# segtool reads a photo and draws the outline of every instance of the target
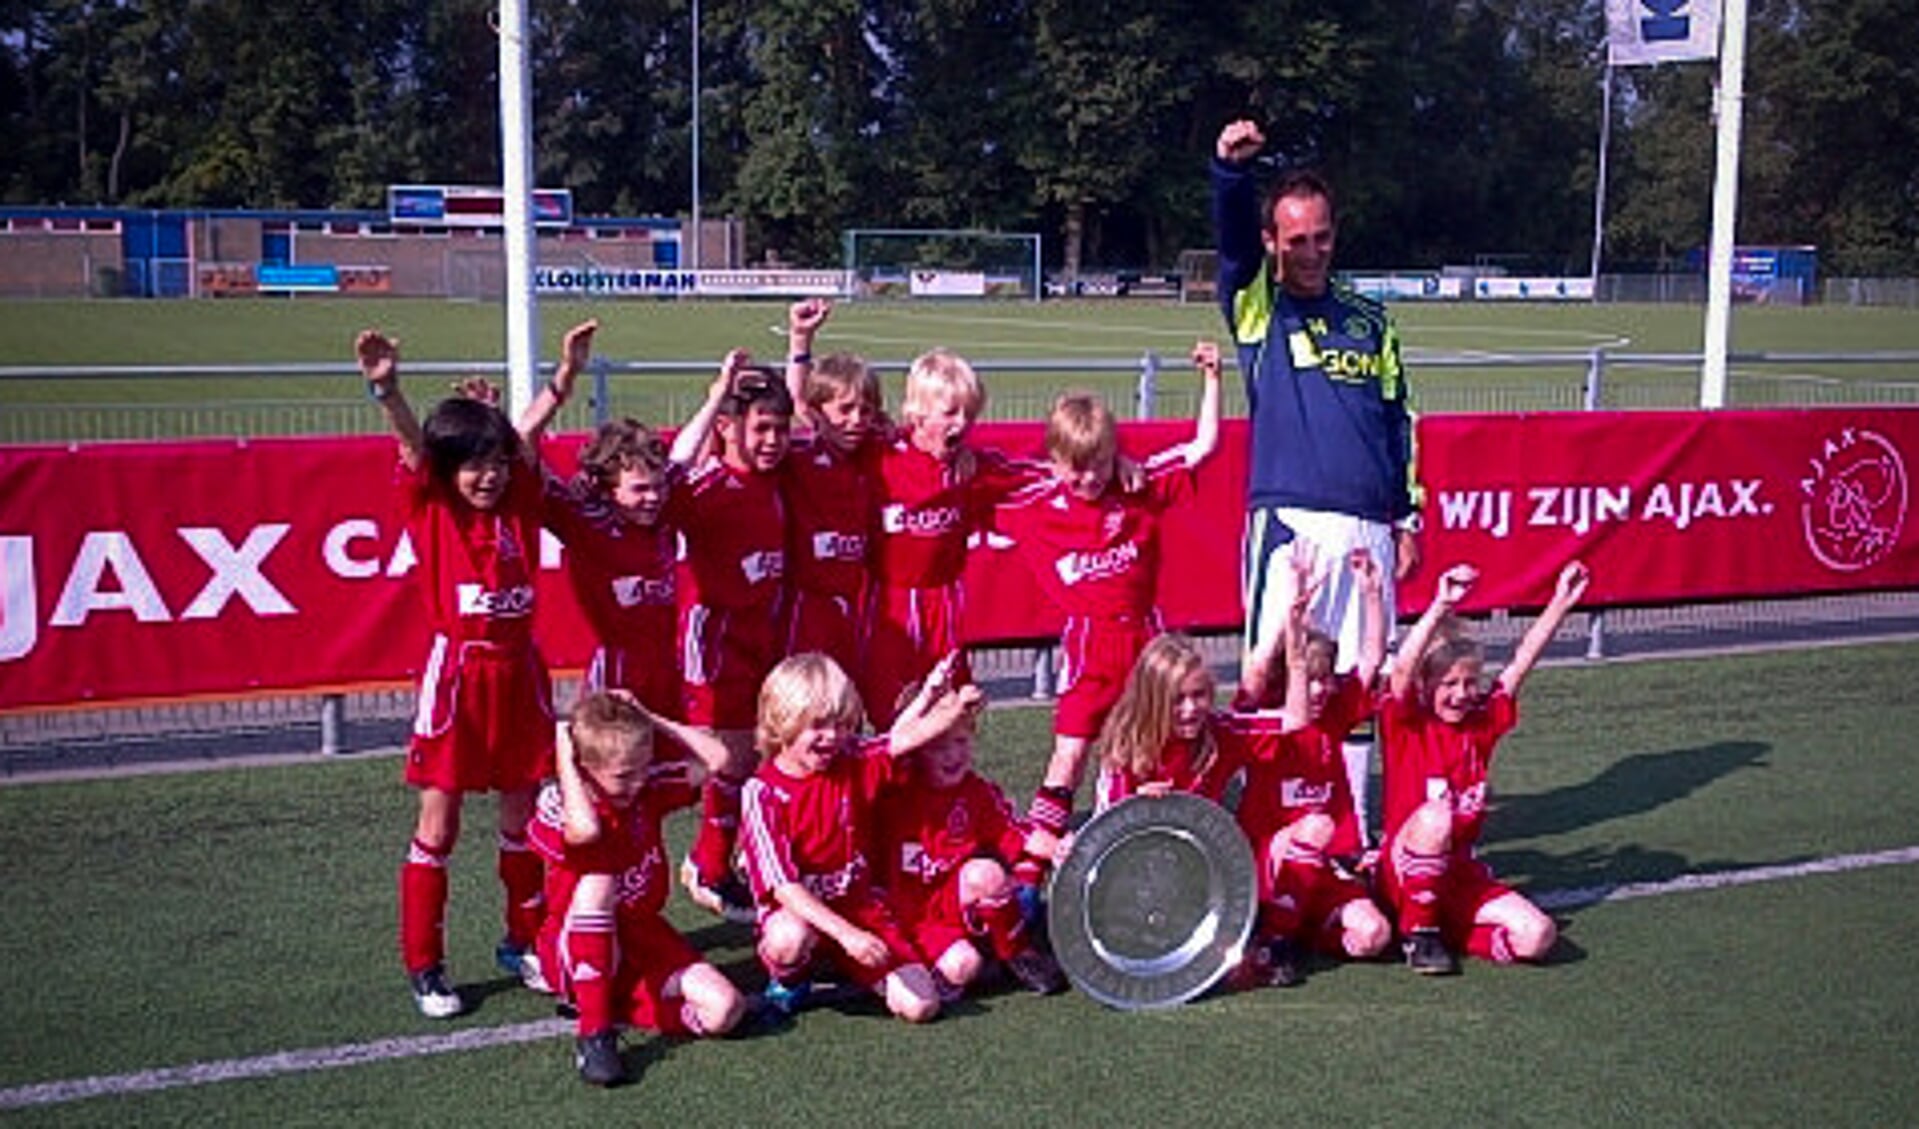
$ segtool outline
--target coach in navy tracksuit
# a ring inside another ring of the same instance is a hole
[[[1322,178],[1305,170],[1283,171],[1262,195],[1250,163],[1266,142],[1255,122],[1237,121],[1221,130],[1211,168],[1221,304],[1236,345],[1251,408],[1248,513],[1243,551],[1247,648],[1285,619],[1296,581],[1290,563],[1290,542],[1309,543],[1320,586],[1310,614],[1338,643],[1340,667],[1350,669],[1359,654],[1361,601],[1347,560],[1354,550],[1366,549],[1386,574],[1400,580],[1417,565],[1418,498],[1413,472],[1413,439],[1397,331],[1382,304],[1339,285],[1331,277],[1336,222],[1330,188]],[[1364,828],[1370,741],[1346,746],[1348,771]],[[1388,625],[1396,614],[1392,584],[1385,590]]]

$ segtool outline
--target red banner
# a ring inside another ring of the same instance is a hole
[[[425,628],[410,576],[413,561],[391,504],[391,440],[360,438],[0,448],[0,709],[95,701],[318,687],[411,678],[425,654]],[[1421,471],[1427,487],[1425,567],[1405,588],[1402,609],[1420,607],[1439,565],[1468,560],[1483,571],[1473,608],[1540,605],[1562,563],[1578,555],[1594,566],[1593,604],[1650,603],[1919,586],[1919,533],[1909,528],[1905,450],[1919,450],[1919,410],[1862,409],[1794,412],[1620,413],[1432,417],[1420,422]],[[1198,497],[1166,520],[1161,599],[1170,626],[1232,630],[1240,620],[1237,566],[1244,467],[1243,420],[1228,423],[1219,456],[1200,473]],[[967,639],[982,642],[1044,639],[1058,620],[1016,556],[990,534],[968,569]],[[542,549],[539,636],[554,666],[577,666],[589,653],[588,635],[560,575],[561,548],[549,539]],[[1124,447],[1139,456],[1190,436],[1190,420],[1122,425]],[[1038,451],[1039,424],[981,425],[979,441],[1020,456]],[[578,441],[557,440],[554,455],[569,457]]]
[[[1483,572],[1467,610],[1543,606],[1564,563],[1579,556],[1594,569],[1587,601],[1597,605],[1649,604],[1919,587],[1919,532],[1908,519],[1911,487],[1904,452],[1919,452],[1919,410],[1862,408],[1788,411],[1577,413],[1438,416],[1420,421],[1419,440],[1427,529],[1422,546],[1428,566],[1470,561]],[[1401,610],[1422,608],[1441,567],[1424,567],[1402,591]]]

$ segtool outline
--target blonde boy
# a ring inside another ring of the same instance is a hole
[[[936,349],[915,359],[907,374],[898,433],[878,450],[872,464],[880,515],[870,559],[873,575],[859,674],[861,691],[876,724],[887,724],[903,688],[925,676],[939,658],[960,646],[959,625],[964,606],[963,575],[969,535],[989,525],[993,508],[1018,490],[1044,480],[1044,467],[1012,462],[994,452],[969,449],[965,439],[986,404],[986,392],[971,365],[954,353]]]
[[[618,1052],[617,1025],[639,1025],[673,1034],[718,1035],[730,1030],[745,1012],[742,994],[661,917],[671,883],[660,826],[664,814],[691,801],[704,768],[726,763],[725,747],[710,734],[651,715],[628,694],[600,692],[583,696],[556,740],[556,778],[542,788],[528,838],[547,864],[545,891],[548,912],[540,934],[541,967],[560,970],[559,987],[579,1009],[576,1061],[584,1081],[611,1086],[626,1076]],[[693,752],[698,762],[654,763],[654,748],[662,732]]]
[[[1211,342],[1200,342],[1191,353],[1203,383],[1193,439],[1152,454],[1142,465],[1144,487],[1123,490],[1114,475],[1119,456],[1116,426],[1111,413],[1095,394],[1080,391],[1059,396],[1049,417],[1046,440],[1051,480],[1021,492],[1000,510],[998,527],[1013,539],[1041,588],[1066,616],[1060,644],[1059,701],[1055,716],[1053,753],[1028,815],[1034,823],[1058,836],[1067,826],[1092,742],[1119,697],[1141,649],[1162,629],[1155,603],[1161,559],[1160,522],[1168,509],[1193,495],[1194,472],[1217,447],[1220,400],[1219,352]]]
[[[913,1023],[935,1018],[941,1003],[930,971],[897,922],[890,902],[878,887],[867,851],[879,790],[904,773],[898,759],[956,725],[980,698],[976,688],[951,688],[952,660],[942,663],[884,738],[860,739],[861,698],[844,671],[828,657],[813,652],[784,659],[768,677],[761,691],[757,735],[764,761],[744,792],[743,840],[747,869],[760,909],[758,953],[769,974],[767,1004],[789,1013],[803,1003],[816,957],[825,957],[843,978],[882,996],[891,1012]]]

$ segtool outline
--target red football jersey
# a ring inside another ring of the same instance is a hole
[[[641,526],[625,518],[608,502],[594,495],[579,481],[568,482],[548,473],[545,477],[545,524],[566,547],[566,572],[572,591],[597,641],[626,650],[639,661],[672,664],[675,660],[677,533],[663,517],[650,526]],[[674,474],[670,469],[664,488],[672,492]]]
[[[741,844],[756,899],[770,906],[776,889],[797,881],[828,902],[867,889],[875,880],[868,853],[875,803],[881,788],[897,778],[899,770],[884,738],[864,740],[833,758],[821,771],[802,778],[781,771],[774,758],[767,757],[742,793]]]
[[[1211,760],[1204,765],[1198,764],[1198,742],[1172,738],[1163,749],[1157,771],[1143,777],[1109,765],[1102,765],[1098,783],[1097,807],[1102,810],[1136,794],[1147,784],[1167,783],[1173,791],[1192,793],[1217,802],[1222,800],[1229,782],[1248,765],[1277,757],[1283,736],[1278,712],[1239,712],[1215,710],[1208,723],[1214,751]]]
[[[875,575],[882,583],[899,588],[936,588],[957,582],[964,572],[969,534],[990,524],[993,508],[1018,490],[1042,480],[1046,472],[1040,464],[1014,462],[992,451],[975,451],[976,471],[966,482],[956,482],[950,466],[901,438],[871,447],[870,466],[878,504],[876,540],[871,558]]]
[[[1355,855],[1361,848],[1357,819],[1342,750],[1344,738],[1372,711],[1372,696],[1356,678],[1341,677],[1316,723],[1282,737],[1271,760],[1254,757],[1246,767],[1246,775],[1237,813],[1238,822],[1253,842],[1261,841],[1305,815],[1317,812],[1330,816],[1335,822],[1334,836],[1327,848],[1332,855]]]
[[[430,628],[456,641],[483,641],[504,646],[530,646],[535,598],[533,578],[542,516],[542,491],[538,471],[516,461],[511,469],[507,487],[494,509],[482,512],[464,503],[451,488],[434,481],[424,466],[410,472],[402,465],[396,475],[396,487],[405,527],[417,561],[417,583],[427,607]]]
[[[602,796],[595,795],[595,811],[601,825],[601,837],[591,844],[567,845],[564,835],[564,804],[558,781],[549,781],[540,789],[533,819],[528,823],[527,842],[551,867],[579,874],[615,874],[616,898],[621,906],[659,912],[663,909],[672,884],[660,828],[663,815],[688,803],[694,791],[682,783],[663,785],[650,781],[625,809],[616,808]],[[564,913],[567,907],[549,907],[552,912]]]
[[[1456,726],[1445,724],[1417,702],[1386,696],[1380,711],[1384,789],[1383,819],[1388,838],[1427,799],[1445,799],[1454,813],[1453,850],[1469,852],[1480,838],[1488,797],[1487,776],[1496,742],[1517,724],[1516,700],[1502,687],[1496,687],[1481,707]]]
[[[874,487],[863,464],[857,458],[843,455],[816,438],[796,441],[781,467],[788,520],[787,575],[794,588],[846,600],[849,607],[859,607],[868,574],[866,559],[877,512]]]
[[[785,510],[779,487],[779,475],[734,470],[716,456],[709,456],[690,472],[684,489],[676,489],[666,504],[662,517],[680,530],[685,544],[684,590],[680,594],[680,603],[734,611],[762,612],[770,617],[778,604],[785,568]]]
[[[998,528],[1014,539],[1018,550],[1053,603],[1069,617],[1145,619],[1154,609],[1161,561],[1159,529],[1162,514],[1175,503],[1193,496],[1193,475],[1184,464],[1184,447],[1159,453],[1145,464],[1146,486],[1130,494],[1112,482],[1097,500],[1082,499],[1057,478],[1019,493],[998,511]]]
[[[937,885],[971,859],[985,854],[1010,865],[1021,857],[1029,831],[999,787],[976,772],[972,772],[949,788],[934,788],[914,772],[886,791],[879,809],[877,848],[881,884],[893,887],[909,884]]]

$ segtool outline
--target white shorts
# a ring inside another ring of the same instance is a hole
[[[1349,671],[1356,665],[1360,652],[1363,601],[1347,560],[1353,549],[1366,548],[1382,570],[1384,611],[1389,642],[1393,635],[1397,616],[1395,595],[1396,539],[1392,525],[1338,513],[1283,507],[1255,507],[1248,512],[1242,555],[1246,618],[1243,644],[1249,651],[1258,639],[1279,628],[1293,601],[1295,580],[1289,559],[1295,543],[1310,544],[1314,555],[1314,576],[1319,582],[1318,593],[1308,611],[1313,623],[1337,641],[1339,671]]]

